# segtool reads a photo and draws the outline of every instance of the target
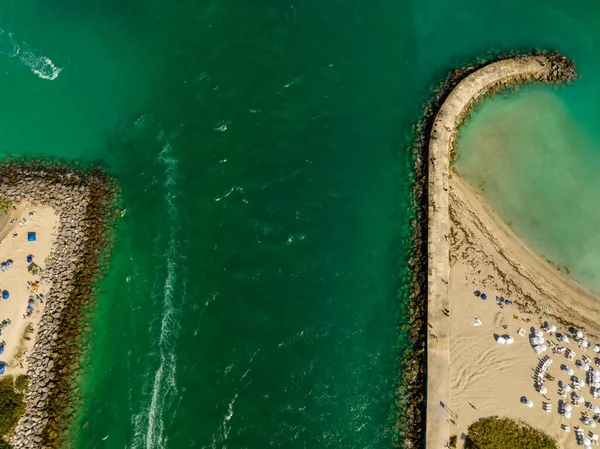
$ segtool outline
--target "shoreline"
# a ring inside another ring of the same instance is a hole
[[[450,407],[455,416],[454,434],[460,436],[477,420],[491,416],[509,417],[541,430],[556,441],[559,448],[572,449],[579,447],[573,433],[564,431],[563,426],[582,427],[586,436],[597,431],[582,422],[583,413],[600,404],[587,386],[576,394],[585,397],[586,407],[576,404],[572,396],[562,392],[565,385],[571,385],[575,392],[574,378],[565,370],[571,368],[575,376],[589,383],[590,379],[581,367],[586,356],[591,358],[590,366],[598,367],[598,356],[592,349],[581,346],[571,329],[582,331],[592,346],[600,342],[600,326],[592,320],[600,315],[600,298],[547,262],[527,246],[493,210],[479,193],[457,175],[450,182],[450,217],[452,222],[450,292],[450,315],[447,319],[450,327]],[[555,331],[543,333],[549,348],[547,352],[537,354],[533,349],[528,337],[545,327],[545,323],[557,326]],[[543,385],[548,390],[543,394],[538,380],[532,374],[545,359],[551,362]],[[496,335],[513,335],[515,343],[507,347],[496,343]],[[561,411],[565,404],[573,404],[573,416],[565,416]],[[494,298],[499,296],[510,299],[510,305],[501,307]],[[472,294],[477,288],[489,296],[485,302]],[[532,408],[523,407],[522,396],[534,402]],[[559,348],[573,352],[575,356],[571,360]],[[474,315],[481,319],[481,325],[473,326]],[[560,341],[558,334],[569,336],[570,341]],[[518,329],[525,329],[524,336],[518,334]],[[463,447],[460,437],[458,448]]]
[[[412,127],[413,143],[409,148],[412,158],[413,171],[410,181],[410,210],[413,217],[409,224],[409,261],[401,280],[411,286],[404,296],[408,318],[401,326],[401,331],[407,333],[413,348],[405,350],[400,359],[401,384],[396,391],[396,417],[398,437],[405,447],[442,447],[447,441],[448,423],[434,406],[436,402],[429,387],[430,356],[436,352],[431,342],[438,343],[438,339],[428,336],[428,313],[432,308],[429,300],[432,258],[428,236],[431,228],[431,206],[432,188],[445,193],[443,184],[430,182],[435,175],[429,156],[431,142],[438,141],[434,134],[439,112],[448,99],[459,85],[467,85],[470,78],[480,70],[495,64],[515,64],[516,70],[487,85],[464,102],[452,126],[453,132],[447,141],[446,156],[437,166],[445,165],[447,175],[455,153],[454,144],[458,128],[468,117],[471,110],[484,96],[531,81],[546,82],[572,81],[577,76],[573,62],[555,52],[533,50],[528,52],[498,54],[486,60],[480,59],[475,63],[453,71],[431,92],[431,100],[423,106],[421,120]],[[541,71],[535,67],[528,72],[521,64],[528,64],[534,57],[546,62]],[[438,436],[432,441],[431,437],[433,428]],[[432,420],[432,412],[438,416],[438,420]],[[445,208],[448,203],[446,194]],[[441,422],[441,426],[436,426],[437,422]]]
[[[42,161],[17,161],[0,163],[0,198],[12,202],[22,201],[38,207],[51,207],[58,217],[58,226],[50,252],[41,264],[45,267],[39,280],[51,286],[45,295],[45,306],[36,330],[37,334],[28,358],[29,387],[24,399],[25,411],[18,422],[10,441],[16,448],[59,447],[62,433],[73,412],[72,381],[77,376],[80,353],[79,343],[82,331],[84,313],[93,303],[95,282],[105,271],[110,251],[111,228],[118,215],[116,205],[118,192],[114,179],[97,169],[83,170],[60,164],[46,164]]]

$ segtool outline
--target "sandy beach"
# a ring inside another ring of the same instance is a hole
[[[583,412],[588,412],[591,419],[598,414],[588,407],[600,406],[600,400],[593,397],[589,379],[577,394],[585,399],[581,404],[573,401],[574,379],[565,369],[571,368],[577,378],[586,381],[586,371],[576,365],[584,363],[583,355],[590,357],[590,370],[600,368],[594,361],[597,355],[592,347],[600,342],[600,327],[595,321],[600,314],[600,299],[576,283],[544,260],[537,257],[485,203],[482,197],[454,174],[449,183],[451,232],[448,238],[450,242],[449,315],[450,367],[450,399],[447,412],[451,435],[461,436],[473,422],[482,417],[496,415],[522,420],[556,438],[560,447],[573,448],[578,447],[574,428],[579,425],[587,438],[600,433],[600,424],[595,428],[582,422]],[[539,331],[545,323],[556,326],[556,333],[543,332],[548,350],[536,355],[529,338]],[[535,371],[544,361],[544,356],[553,361],[545,372],[554,379],[544,379],[545,395],[541,394]],[[573,337],[570,328],[579,329],[590,343],[590,348],[582,348]],[[498,344],[496,337],[508,334],[515,339],[513,345]],[[571,418],[562,417],[559,412],[567,403],[572,405]],[[531,409],[520,402],[523,396],[533,402]],[[500,307],[498,297],[509,300],[511,304]],[[569,342],[558,341],[557,334],[568,335]],[[572,360],[567,360],[568,349],[576,353]],[[568,384],[571,392],[565,392],[560,388]],[[487,299],[475,295],[476,290],[486,295]],[[570,433],[563,430],[562,425],[570,426]],[[552,347],[567,349],[554,352]],[[475,326],[477,318],[482,324]],[[562,399],[558,392],[566,393]],[[524,336],[517,334],[520,328]]]
[[[0,356],[0,361],[6,363],[6,374],[18,375],[26,373],[28,365],[27,356],[34,344],[38,329],[38,325],[44,310],[43,296],[47,293],[50,287],[50,281],[45,280],[36,287],[30,285],[40,279],[39,272],[36,276],[29,272],[27,259],[28,255],[33,255],[33,262],[43,269],[45,259],[50,253],[55,237],[59,218],[51,207],[35,207],[22,201],[4,217],[0,235],[0,262],[12,261],[12,266],[0,272],[0,290],[9,292],[9,298],[0,300],[0,321],[5,320],[10,323],[2,326],[0,342],[5,342],[5,351]],[[34,298],[34,306],[31,313],[27,314],[29,298]],[[36,241],[28,241],[28,232],[36,232]],[[25,332],[29,325],[30,332]]]

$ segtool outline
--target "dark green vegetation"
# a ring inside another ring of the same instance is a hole
[[[17,377],[15,381],[15,389],[21,392],[27,392],[27,391],[29,387],[29,379],[27,375],[22,374],[18,376]]]
[[[22,415],[25,409],[25,405],[23,401],[24,396],[24,392],[17,390],[13,376],[5,376],[0,381],[0,436],[6,436],[10,434],[16,425],[19,419]]]
[[[449,447],[452,448],[456,448],[457,440],[457,435],[451,435],[449,441]]]
[[[501,417],[492,416],[483,418],[469,426],[467,437],[465,444],[465,449],[557,449],[556,441],[542,432],[524,423]]]

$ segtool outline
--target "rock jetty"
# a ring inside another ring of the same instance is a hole
[[[111,238],[111,225],[118,216],[116,205],[117,188],[114,180],[98,169],[78,170],[62,165],[47,166],[38,161],[0,163],[0,198],[10,201],[28,201],[35,205],[47,205],[53,207],[59,216],[59,224],[56,240],[46,261],[42,277],[53,283],[46,296],[45,307],[39,326],[39,333],[28,361],[29,390],[25,397],[26,411],[17,424],[11,443],[18,449],[59,447],[61,443],[61,434],[72,412],[71,391],[80,355],[77,342],[81,334],[82,319],[87,306],[94,300],[94,283],[105,269]]]
[[[451,165],[455,155],[455,143],[459,128],[469,117],[474,106],[486,96],[528,82],[570,82],[578,76],[574,63],[559,53],[542,51],[529,51],[520,53],[501,53],[453,71],[432,90],[430,100],[422,107],[422,119],[412,127],[411,144],[408,149],[411,155],[412,165],[410,206],[411,210],[409,262],[401,280],[411,285],[403,299],[407,312],[405,330],[413,346],[403,352],[401,362],[402,380],[396,391],[397,447],[414,448],[443,448],[449,439],[448,413],[439,403],[448,404],[449,360],[449,346],[446,317],[441,318],[442,310],[447,307],[447,283],[449,268],[449,234],[447,179],[451,174]]]

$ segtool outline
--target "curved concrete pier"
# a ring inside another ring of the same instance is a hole
[[[471,109],[485,95],[517,84],[532,80],[548,82],[573,78],[572,74],[563,73],[561,61],[569,62],[565,58],[559,59],[542,56],[528,56],[508,59],[487,65],[468,76],[455,87],[442,105],[435,119],[429,143],[428,189],[428,314],[429,334],[427,344],[427,377],[426,444],[427,449],[443,449],[453,434],[459,437],[468,429],[456,428],[449,420],[453,419],[452,402],[450,395],[450,364],[449,319],[441,310],[449,308],[448,285],[450,270],[450,229],[448,184],[451,176],[450,163],[458,130]]]

